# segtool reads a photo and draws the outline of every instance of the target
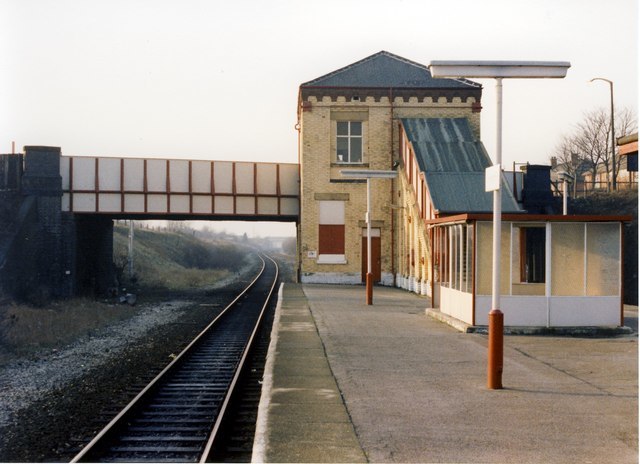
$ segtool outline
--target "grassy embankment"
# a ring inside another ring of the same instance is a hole
[[[246,248],[233,242],[211,239],[204,241],[193,236],[193,232],[160,232],[136,228],[134,246],[134,267],[137,278],[134,289],[143,295],[167,290],[176,291],[206,287],[234,273],[243,266],[247,255]],[[58,348],[109,323],[126,319],[136,314],[138,308],[105,300],[100,301],[89,298],[74,298],[69,300],[53,301],[42,307],[11,303],[0,305],[0,364],[16,356],[27,355],[40,349]],[[131,290],[126,264],[128,228],[117,226],[114,232],[114,262],[124,274],[122,283]]]
[[[245,248],[236,243],[223,240],[210,238],[205,241],[195,236],[193,231],[172,232],[168,231],[161,233],[152,230],[136,229],[134,233],[134,274],[137,279],[136,286],[144,291],[163,290],[182,290],[204,287],[223,279],[242,268],[247,252]],[[128,228],[117,226],[114,230],[114,261],[122,277],[122,283],[130,285],[127,264]]]

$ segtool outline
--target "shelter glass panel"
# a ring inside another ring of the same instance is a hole
[[[481,221],[476,223],[476,295],[490,295],[492,291],[493,249],[493,224],[490,222]],[[509,284],[510,258],[511,251],[510,240],[510,223],[502,222],[501,235],[501,267],[500,272],[501,276],[500,287],[501,294],[510,294]]]
[[[582,296],[585,292],[584,284],[585,280],[585,223],[553,223],[551,237],[551,295],[556,296]]]
[[[618,223],[610,224],[603,224],[589,223],[587,227],[587,295],[591,296],[593,295],[610,296],[619,295],[620,291],[620,226]]]
[[[481,295],[490,295],[492,290],[492,224],[487,222],[478,222],[476,225],[476,242],[477,264],[477,273],[476,271],[477,280],[476,285],[477,293]]]

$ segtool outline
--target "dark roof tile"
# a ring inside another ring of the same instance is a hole
[[[334,87],[395,88],[433,88],[460,89],[481,88],[480,84],[464,79],[434,79],[426,66],[411,61],[385,51],[381,51],[364,59],[303,84],[301,88],[316,87]]]
[[[481,141],[477,140],[467,118],[403,118],[401,121],[406,135],[413,148],[421,171],[425,173],[425,178],[435,209],[441,213],[492,212],[492,194],[484,191],[485,169],[492,165],[491,161]],[[522,212],[503,178],[502,189],[502,202],[504,212]]]

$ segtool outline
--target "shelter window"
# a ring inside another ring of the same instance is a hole
[[[361,163],[363,156],[363,130],[361,121],[337,121],[337,128],[336,149],[337,161],[340,163]]]
[[[520,281],[524,283],[545,283],[545,258],[546,236],[545,227],[522,227],[520,230]]]
[[[459,224],[439,228],[440,231],[438,235],[436,244],[438,256],[436,258],[440,271],[440,279],[441,285],[467,293],[472,293],[473,238],[474,234],[473,224]]]

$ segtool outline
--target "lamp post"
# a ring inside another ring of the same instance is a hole
[[[616,170],[615,149],[615,139],[614,116],[614,106],[613,87],[613,83],[611,80],[604,78],[597,77],[590,80],[591,82],[598,80],[604,81],[608,83],[610,88],[610,114],[611,136],[611,145],[612,173],[612,182],[611,186],[613,191],[617,190]]]
[[[372,178],[394,178],[398,175],[396,171],[378,170],[352,170],[347,169],[339,171],[342,176],[355,179],[366,179],[367,187],[367,207],[365,219],[367,226],[367,263],[366,286],[366,305],[372,305],[373,288],[371,235],[371,187],[370,182]]]
[[[493,258],[492,281],[492,307],[489,313],[489,334],[488,375],[487,386],[491,389],[502,389],[503,349],[503,314],[500,310],[500,258],[501,236],[501,216],[502,210],[501,191],[502,135],[502,79],[507,78],[565,78],[570,62],[507,61],[431,61],[429,69],[433,78],[493,78],[496,82],[496,100],[497,104],[496,121],[496,150],[494,166],[487,169],[487,191],[493,191]],[[489,186],[490,181],[493,185]]]

